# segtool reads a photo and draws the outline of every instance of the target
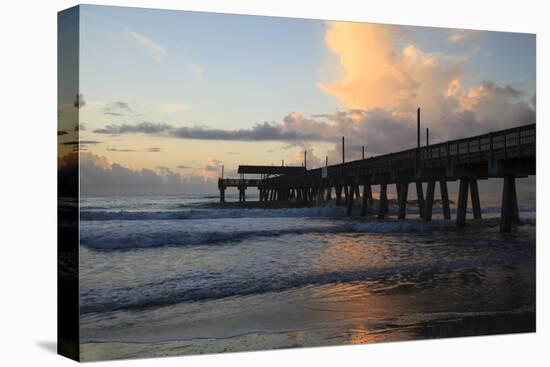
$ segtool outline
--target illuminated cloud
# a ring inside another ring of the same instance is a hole
[[[469,53],[461,54],[428,53],[411,43],[397,49],[397,40],[402,39],[399,28],[394,26],[354,23],[328,22],[325,37],[326,46],[339,59],[340,78],[330,83],[318,83],[321,89],[341,101],[348,107],[348,111],[339,111],[333,115],[312,115],[316,119],[322,118],[337,123],[337,132],[350,138],[350,149],[357,140],[357,146],[367,144],[372,152],[386,152],[413,145],[415,133],[416,107],[422,107],[422,127],[430,127],[434,138],[441,139],[454,139],[474,134],[535,122],[534,104],[522,91],[507,85],[502,86],[488,80],[465,89],[462,84],[465,66],[469,59]],[[458,30],[452,38],[457,41],[477,36],[477,31]]]
[[[206,166],[202,169],[201,173],[202,177],[206,180],[213,180],[217,179],[220,174],[222,163],[221,161],[213,157],[209,157]]]
[[[327,22],[327,28],[325,36],[325,42],[328,49],[337,56],[339,60],[341,79],[330,83],[319,83],[319,87],[327,93],[336,97],[346,104],[347,108],[359,108],[368,109],[376,107],[393,107],[402,101],[410,98],[417,87],[417,82],[402,68],[403,57],[395,54],[393,48],[394,34],[397,28],[387,25],[365,24],[346,22]]]

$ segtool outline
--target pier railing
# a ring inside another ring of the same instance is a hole
[[[301,175],[273,177],[265,180],[264,184],[276,184],[284,182],[293,184],[326,178],[342,178],[360,175],[367,175],[382,171],[406,169],[417,170],[428,167],[448,167],[454,164],[481,162],[493,162],[497,160],[505,160],[535,155],[536,145],[536,123],[518,127],[485,134],[407,150],[328,166],[323,177],[323,168],[312,169]],[[503,176],[495,172],[494,177]]]

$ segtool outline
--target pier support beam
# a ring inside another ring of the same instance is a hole
[[[316,198],[317,202],[320,202],[324,200],[324,188],[322,187],[318,187],[317,192]]]
[[[354,195],[356,191],[357,188],[356,185],[350,185],[349,187],[347,199],[347,211],[346,213],[348,216],[352,215],[353,205],[354,199]]]
[[[220,188],[220,203],[224,203],[225,201],[225,188]]]
[[[519,220],[516,189],[515,180],[515,176],[505,176],[504,179],[503,191],[502,198],[501,215],[500,231],[503,233],[507,233],[511,232],[514,223],[517,223]]]
[[[344,197],[344,202],[347,203],[348,201],[349,193],[349,189],[348,185],[343,184],[345,185],[343,185]]]
[[[447,182],[446,180],[440,180],[440,188],[442,204],[444,219],[448,220],[451,219],[450,210],[448,191]]]
[[[468,195],[468,186],[469,186],[467,177],[460,179],[459,187],[458,202],[457,211],[456,224],[459,228],[465,226],[466,220],[467,203]]]
[[[368,207],[373,204],[372,203],[372,192],[370,183],[365,183],[363,186],[362,202],[361,211],[361,216],[365,216],[367,213]]]
[[[368,204],[372,206],[374,202],[372,191],[372,188],[370,183],[368,183],[367,186],[367,196]]]
[[[409,183],[403,183],[399,186],[401,186],[401,191],[399,197],[399,207],[398,218],[402,220],[406,219],[406,207],[407,203],[408,189]]]
[[[342,188],[341,186],[335,186],[336,202],[336,204],[337,206],[341,204]]]
[[[402,184],[398,182],[396,182],[396,197],[398,207],[401,201],[401,196]]]
[[[416,184],[417,204],[419,209],[419,213],[420,217],[424,217],[424,206],[425,208],[424,199],[422,182],[418,181],[414,184]]]
[[[435,181],[433,180],[428,182],[427,189],[425,204],[424,215],[423,217],[424,221],[428,222],[432,220],[433,207],[435,188]]]
[[[513,216],[513,220],[516,224],[520,224],[520,220],[519,213],[518,204],[516,186],[514,181],[514,187],[512,201]]]
[[[385,218],[386,215],[388,211],[388,207],[387,188],[387,184],[384,183],[380,185],[379,210],[378,218],[381,219]]]
[[[331,198],[332,192],[332,187],[330,186],[328,186],[326,192],[326,200],[329,201],[333,198]]]
[[[473,214],[475,219],[481,219],[481,211],[479,195],[477,180],[475,179],[471,179],[469,183],[470,188],[471,200],[473,210]]]
[[[245,202],[246,200],[246,196],[245,191],[246,193],[246,188],[244,187],[239,187],[239,202]]]
[[[481,219],[481,211],[478,187],[477,180],[469,178],[461,178],[459,185],[459,194],[458,199],[457,212],[456,225],[459,227],[465,226],[466,222],[467,207],[468,199],[468,190],[470,190],[470,194],[474,218],[477,219]]]

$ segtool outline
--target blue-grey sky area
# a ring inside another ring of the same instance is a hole
[[[298,19],[85,5],[80,7],[80,88],[83,98],[80,114],[80,138],[89,142],[82,147],[83,162],[91,167],[89,178],[90,193],[118,194],[125,189],[117,185],[117,174],[122,169],[139,191],[139,181],[153,177],[157,181],[144,183],[143,194],[157,190],[163,193],[214,192],[221,165],[229,176],[234,173],[239,163],[254,164],[302,164],[302,150],[308,149],[308,167],[319,166],[328,155],[330,163],[340,156],[338,138],[344,134],[349,140],[347,156],[351,159],[360,155],[360,145],[365,145],[369,156],[407,148],[415,144],[415,112],[421,106],[424,126],[430,127],[434,142],[535,122],[535,68],[536,48],[535,35],[525,34]]]

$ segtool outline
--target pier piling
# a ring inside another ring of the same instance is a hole
[[[416,185],[417,203],[419,209],[419,213],[420,217],[424,217],[424,205],[425,207],[424,200],[423,189],[422,182],[418,181],[414,184]]]
[[[430,180],[427,186],[427,190],[425,202],[424,217],[423,216],[424,221],[428,222],[431,221],[432,217],[433,207],[434,198],[435,186],[435,182],[434,180]]]
[[[408,188],[409,184],[410,183],[406,182],[401,184],[401,191],[399,197],[399,209],[398,218],[403,221],[406,217],[407,198],[408,194]]]
[[[379,208],[379,210],[378,218],[383,220],[388,212],[388,207],[387,188],[387,184],[383,182],[380,186]]]
[[[444,219],[449,220],[451,219],[450,208],[449,198],[448,193],[447,181],[443,179],[444,180],[440,180],[440,188],[442,207],[443,211]]]
[[[500,231],[503,233],[511,232],[514,223],[516,223],[519,221],[517,204],[517,197],[515,181],[515,176],[505,176],[504,180],[502,197],[501,216]]]
[[[347,199],[347,212],[346,212],[348,216],[352,215],[353,206],[354,200],[354,195],[356,191],[356,186],[354,185],[350,185],[349,187],[349,191]]]
[[[469,182],[470,188],[472,207],[473,211],[474,219],[481,219],[482,217],[481,212],[481,208],[479,195],[478,186],[477,180],[473,179],[472,178]]]
[[[459,185],[458,202],[457,211],[456,224],[459,228],[465,226],[466,220],[467,205],[468,193],[468,178],[461,178]]]

